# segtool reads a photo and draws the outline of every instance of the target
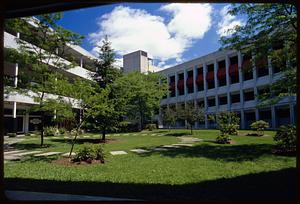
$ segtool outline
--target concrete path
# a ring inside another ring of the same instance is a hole
[[[149,150],[141,149],[133,149],[129,151],[131,151],[137,153],[146,153],[151,152]]]
[[[68,157],[70,153],[68,152],[61,155],[64,157]],[[74,152],[72,152],[71,156],[75,156],[77,154]]]
[[[61,152],[45,152],[47,153],[36,154],[33,156],[37,157],[50,156],[61,154]]]
[[[123,155],[128,153],[124,151],[123,151],[111,151],[109,152],[113,155]]]
[[[139,201],[134,199],[120,198],[109,197],[99,196],[91,196],[83,195],[63,194],[54,193],[36,192],[20,191],[16,191],[6,190],[5,193],[8,199],[12,200],[25,201],[33,201],[31,200],[39,201],[43,200],[50,201]]]

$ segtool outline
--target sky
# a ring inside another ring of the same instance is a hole
[[[230,4],[213,4],[195,3],[187,4],[173,3],[169,4],[155,3],[123,3],[68,11],[64,12],[64,17],[57,23],[65,28],[81,34],[85,37],[81,46],[97,57],[97,45],[101,45],[104,38],[107,35],[112,47],[116,53],[118,62],[122,64],[122,55],[135,51],[140,50],[146,51],[150,57],[154,59],[154,65],[162,69],[170,67],[210,53],[218,50],[221,45],[219,41],[220,37],[231,35],[227,30],[237,25],[241,25],[245,22],[242,17],[232,16],[226,13],[230,8]]]

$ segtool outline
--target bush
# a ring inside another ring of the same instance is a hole
[[[55,136],[59,134],[59,130],[55,127],[46,127],[44,130],[44,135],[47,136]]]
[[[217,126],[221,133],[226,134],[233,135],[237,135],[238,133],[240,119],[235,112],[221,112],[213,116],[209,116],[211,120],[215,121],[217,122]]]
[[[230,138],[228,133],[221,132],[219,135],[218,137],[217,135],[216,141],[217,143],[222,144],[229,144],[231,139],[232,138]]]
[[[31,136],[31,133],[27,132],[26,134],[25,132],[25,136]]]
[[[276,134],[273,139],[276,143],[276,150],[283,153],[296,152],[296,126],[292,125],[287,125],[285,126],[280,126],[276,133]]]
[[[156,124],[146,124],[145,129],[149,129],[147,130],[151,131],[155,129],[157,129],[157,128]]]
[[[10,137],[16,137],[18,135],[15,133],[7,133],[7,136]]]
[[[86,143],[84,143],[82,147],[78,150],[78,152],[76,156],[73,160],[74,162],[78,162],[83,161],[90,163],[93,161],[91,160],[100,160],[103,164],[104,162],[104,154],[103,149],[101,145],[94,145]]]
[[[59,129],[59,134],[63,135],[64,134],[68,131],[64,128],[59,128],[58,131]]]
[[[252,129],[256,130],[258,135],[263,136],[264,134],[264,130],[267,128],[269,128],[269,123],[266,122],[262,120],[259,120],[254,122],[250,125],[251,129]]]

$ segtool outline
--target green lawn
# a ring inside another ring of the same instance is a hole
[[[235,143],[231,145],[223,145],[214,143],[218,130],[195,130],[193,137],[204,139],[204,142],[197,142],[194,147],[186,147],[179,149],[141,154],[136,154],[128,150],[135,148],[150,148],[162,145],[177,143],[181,140],[177,137],[189,134],[189,130],[155,130],[157,131],[116,135],[112,134],[108,135],[107,139],[114,139],[114,141],[104,145],[106,156],[106,163],[102,165],[61,166],[50,163],[54,159],[58,158],[58,156],[47,158],[34,158],[24,161],[7,162],[4,167],[6,189],[12,189],[72,193],[146,199],[261,199],[285,199],[294,198],[296,157],[276,156],[271,153],[274,143],[272,138],[275,132],[265,131],[266,136],[261,137],[237,136],[231,136]],[[41,150],[67,152],[70,148],[70,139],[52,139],[48,137],[44,142],[50,146]],[[15,148],[24,149],[39,150],[39,137],[28,136],[23,142],[15,144]],[[84,141],[92,142],[101,136],[90,134],[96,139],[80,138],[75,146],[75,152]],[[113,156],[108,153],[113,150],[122,150],[127,151],[128,155],[119,155]],[[244,134],[248,131],[240,131],[240,134]]]

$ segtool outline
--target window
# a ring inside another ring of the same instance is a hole
[[[193,74],[193,70],[189,70],[191,71],[188,71],[188,77],[186,83],[188,89],[188,93],[193,93],[194,91],[194,83]]]
[[[212,107],[216,105],[215,102],[215,98],[212,98],[208,99],[207,103],[208,101],[208,107]]]
[[[239,103],[240,101],[240,93],[233,93],[235,94],[231,94],[231,103]]]
[[[219,105],[223,105],[227,104],[227,96],[219,96]]]
[[[175,76],[171,76],[170,78],[169,87],[170,93],[170,97],[175,97],[175,93],[176,95],[175,90]]]
[[[182,73],[178,75],[178,79],[179,78],[177,83],[177,87],[178,89],[179,95],[184,95],[184,74]]]
[[[198,107],[203,107],[204,109],[205,105],[204,100],[199,100],[198,103]]]
[[[253,73],[252,66],[251,55],[249,54],[244,54],[243,56],[242,69],[243,75],[243,79],[244,81],[253,79]]]
[[[247,101],[254,100],[255,98],[253,89],[252,91],[244,91],[244,100]]]
[[[204,89],[204,83],[202,82],[204,82],[203,78],[204,80],[203,73],[203,67],[199,67],[201,68],[197,68],[197,76],[196,80],[197,86],[197,91],[200,92],[198,91],[203,91]]]

